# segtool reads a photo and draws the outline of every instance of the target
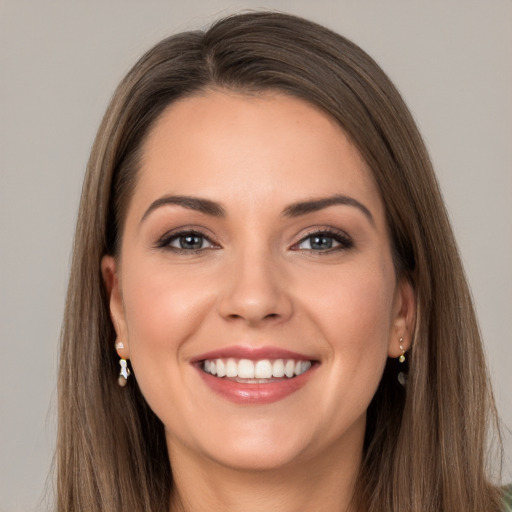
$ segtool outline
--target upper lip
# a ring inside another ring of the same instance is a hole
[[[233,346],[220,348],[208,352],[195,357],[190,361],[194,363],[205,360],[225,358],[258,360],[267,359],[289,359],[309,361],[313,361],[316,359],[307,355],[277,347],[267,346],[254,347],[250,346],[237,345]]]

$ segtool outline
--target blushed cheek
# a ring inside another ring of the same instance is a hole
[[[131,269],[126,268],[126,278],[123,285],[124,302],[131,362],[133,372],[141,391],[151,408],[159,417],[165,412],[170,390],[176,387],[175,382],[179,377],[177,370],[178,351],[181,341],[190,329],[189,322],[184,322],[186,306],[167,279],[162,274],[135,264]]]
[[[393,292],[392,280],[380,273],[371,273],[364,275],[354,273],[344,278],[343,286],[339,286],[339,291],[331,296],[325,303],[326,325],[331,324],[333,329],[330,335],[346,344],[348,352],[365,352],[377,350],[386,353],[392,306]],[[329,322],[326,317],[334,319]]]
[[[178,356],[176,352],[180,345],[189,339],[199,327],[206,311],[211,307],[211,293],[204,287],[204,280],[170,273],[164,269],[146,268],[134,265],[130,278],[124,285],[124,300],[130,347],[132,357],[152,355],[156,360],[165,352],[173,355],[175,360]],[[151,348],[151,354],[143,353]]]
[[[131,272],[128,268],[126,272],[127,277],[123,283],[123,297],[131,359],[133,365],[141,357],[160,355],[161,351],[172,346],[173,336],[179,326],[176,320],[180,312],[175,310],[179,307],[180,302],[173,297],[172,289],[164,279],[159,278],[158,274],[145,272],[139,267],[138,272],[135,268]]]

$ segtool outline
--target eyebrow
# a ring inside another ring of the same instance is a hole
[[[294,203],[288,206],[282,211],[281,215],[287,217],[297,217],[322,210],[331,206],[338,205],[352,206],[358,209],[374,224],[374,219],[369,209],[356,199],[345,195],[336,194],[325,198],[318,198]],[[208,199],[189,196],[175,195],[168,195],[155,200],[147,209],[141,219],[141,223],[155,210],[166,205],[176,205],[188,209],[194,210],[204,214],[216,217],[225,217],[226,213],[225,209],[218,203]]]
[[[176,205],[215,217],[225,217],[225,210],[221,205],[213,201],[206,199],[188,196],[174,195],[160,197],[152,203],[145,212],[141,219],[141,223],[155,210],[165,205]]]
[[[319,211],[334,205],[343,205],[355,207],[363,213],[373,225],[375,221],[369,209],[363,204],[354,198],[343,195],[337,194],[335,195],[323,198],[317,198],[306,201],[294,203],[285,208],[282,213],[283,216],[292,217],[296,217]]]

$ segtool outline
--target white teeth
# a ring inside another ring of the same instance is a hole
[[[301,374],[304,373],[311,368],[311,362],[309,361],[303,361],[301,365]]]
[[[282,359],[275,360],[272,366],[272,376],[277,378],[284,377],[285,373],[285,368],[284,363]]]
[[[254,364],[251,360],[245,359],[241,359],[238,364],[238,377],[243,378],[249,379],[253,379],[255,377],[254,370]]]
[[[226,376],[229,377],[237,377],[238,375],[238,366],[235,360],[233,359],[228,359],[226,363]],[[205,366],[206,368],[206,363],[209,361],[205,361]]]
[[[293,360],[289,360],[286,362],[285,369],[285,373],[286,377],[291,378],[295,375],[294,374],[295,363]]]
[[[272,377],[272,363],[268,360],[260,360],[255,364],[254,377],[260,379],[267,379]]]
[[[217,371],[216,372],[218,377],[223,377],[226,375],[225,366],[224,362],[220,359],[217,359],[216,362],[216,367]]]
[[[258,383],[266,382],[265,379],[289,377],[290,378],[303,374],[311,368],[312,364],[310,360],[300,360],[296,361],[292,359],[285,360],[281,359],[272,360],[266,359],[255,361],[244,359],[236,360],[232,358],[224,359],[205,360],[203,366],[203,370],[207,373],[220,377],[236,378],[252,380],[252,383]]]

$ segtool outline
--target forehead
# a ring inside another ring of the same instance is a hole
[[[146,204],[164,193],[198,195],[216,200],[242,203],[247,207],[251,204],[287,203],[308,197],[326,196],[335,193],[350,194],[361,200],[372,203],[374,208],[382,209],[381,201],[369,169],[359,152],[335,120],[314,106],[300,99],[279,93],[266,93],[255,95],[230,92],[212,91],[180,100],[167,107],[155,124],[143,146],[141,167],[135,192],[141,202]]]

